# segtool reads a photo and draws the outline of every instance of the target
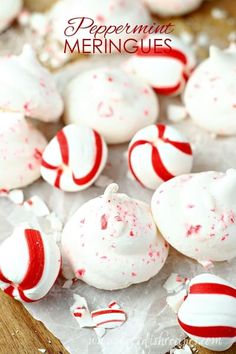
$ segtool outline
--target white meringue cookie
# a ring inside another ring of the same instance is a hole
[[[161,183],[181,174],[188,173],[192,170],[193,158],[191,147],[189,143],[181,133],[173,127],[162,124],[158,124],[145,127],[137,133],[135,135],[131,141],[128,150],[128,159],[129,169],[134,178],[143,186],[152,189],[156,189]]]
[[[232,135],[236,134],[236,122],[235,118],[236,114],[236,74],[235,70],[236,62],[236,46],[232,46],[227,50],[223,51],[215,47],[210,47],[210,57],[201,63],[193,73],[188,82],[184,96],[184,101],[189,114],[196,124],[211,132],[222,135]]]
[[[51,73],[39,64],[33,51],[30,46],[25,45],[22,53],[18,56],[0,57],[0,110],[7,111],[13,111],[22,113],[27,117],[39,119],[46,122],[50,122],[58,120],[63,111],[63,102],[61,96],[57,90],[55,81]]]
[[[91,26],[91,21],[93,20],[95,26],[119,26],[128,23],[131,28],[138,25],[142,25],[151,23],[151,19],[146,8],[141,1],[131,0],[80,0],[61,0],[56,3],[49,13],[49,18],[51,22],[52,32],[52,36],[64,45],[65,39],[72,43],[75,43],[77,39],[81,45],[83,38],[90,39],[95,38],[104,42],[104,35],[103,33],[95,35],[89,32],[90,28],[79,29],[73,37],[67,37],[63,35],[64,32],[68,26],[72,26],[77,29],[82,17],[86,18],[81,26]],[[124,32],[118,34],[116,33],[107,33],[105,37],[108,40],[112,40],[118,48],[120,40],[123,43],[130,38],[138,40],[144,36],[144,33],[136,33],[131,35]],[[68,20],[78,18],[78,21],[74,20],[72,25],[68,25]],[[105,45],[104,44],[99,48],[104,51]],[[71,30],[67,33],[72,34]],[[97,50],[95,54],[100,53]],[[112,47],[112,51],[114,51],[114,47]]]
[[[6,29],[11,23],[14,19],[19,13],[22,7],[22,0],[1,0],[0,5],[0,33]]]
[[[150,36],[139,42],[138,51],[124,64],[124,68],[128,71],[142,78],[153,87],[153,88],[158,94],[167,95],[177,95],[182,92],[191,73],[196,64],[196,57],[192,49],[187,45],[178,37],[173,35],[157,34]]]
[[[124,194],[117,194],[118,186],[112,183],[106,190],[103,196],[98,197],[89,201],[82,206],[77,211],[67,223],[62,235],[62,251],[65,263],[70,265],[76,277],[97,288],[108,290],[112,290],[125,288],[133,284],[146,281],[157,274],[163,266],[168,254],[168,245],[157,231],[148,205],[140,201],[131,198]]]
[[[105,139],[107,143],[115,144],[129,141],[138,130],[156,121],[159,111],[158,99],[152,89],[144,82],[120,69],[104,67],[85,72],[79,75],[69,83],[65,93],[65,118],[66,122],[87,125],[99,132]]]
[[[165,239],[177,250],[187,256],[195,259],[199,261],[220,261],[229,260],[236,257],[236,170],[232,169],[225,173],[219,172],[205,172],[186,175],[176,177],[162,184],[155,192],[152,199],[152,212],[157,226]]]
[[[144,1],[150,9],[152,12],[164,17],[173,16],[177,16],[184,15],[191,12],[195,10],[202,4],[203,0],[144,0]]]
[[[189,337],[202,346],[214,352],[214,353],[224,351],[230,348],[236,341],[236,287],[223,279],[213,274],[202,274],[193,278],[189,285],[188,295],[179,310],[178,315],[178,320],[181,327]]]
[[[43,135],[27,122],[23,115],[19,113],[4,112],[0,112],[0,189],[6,190],[23,187],[33,182],[40,177],[40,171],[41,155],[47,143]]]
[[[41,170],[42,177],[49,183],[64,191],[72,192],[84,190],[94,183],[104,168],[107,160],[108,153],[106,144],[103,138],[95,131],[88,127],[71,124],[65,127],[57,133],[57,134],[49,143],[43,152]]]
[[[61,264],[61,258],[60,251],[52,236],[45,235],[39,231],[23,225],[16,227],[16,228],[11,236],[5,240],[3,242],[0,247],[0,288],[6,293],[14,298],[23,302],[33,302],[39,300],[46,295],[54,284],[58,276]]]

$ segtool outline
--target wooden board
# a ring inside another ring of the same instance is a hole
[[[39,349],[46,349],[46,354],[68,354],[61,344],[44,326],[41,322],[34,320],[30,314],[25,309],[21,303],[12,299],[7,295],[0,291],[0,354],[40,354]]]
[[[0,354],[36,354],[41,352],[37,349],[46,349],[46,353],[53,354],[64,354],[68,353],[57,339],[45,328],[43,324],[33,319],[19,302],[15,301],[4,294],[0,291]],[[184,18],[172,19],[172,23],[176,23],[177,30],[185,30],[194,34],[200,31],[208,34],[210,37],[215,36],[227,43],[225,39],[229,33],[236,30],[235,20],[236,18],[236,7],[235,0],[215,0],[205,2],[200,10]],[[213,7],[225,8],[228,12],[231,20],[213,20],[210,14]],[[25,0],[31,9],[43,10],[47,6],[56,0],[43,0],[39,1],[31,0]],[[197,346],[198,354],[209,354],[210,352]],[[236,354],[236,346],[226,352],[229,354]]]

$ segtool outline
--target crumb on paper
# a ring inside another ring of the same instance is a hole
[[[209,132],[209,137],[213,140],[215,140],[217,138],[217,134],[213,132],[211,132],[210,134]]]
[[[11,190],[8,194],[8,196],[9,200],[10,200],[17,205],[22,205],[24,201],[24,195],[23,191],[19,189],[14,189],[16,190]]]
[[[106,333],[106,329],[104,328],[95,327],[94,330],[96,334],[99,338],[102,338]]]
[[[114,300],[112,301],[108,304],[109,309],[110,308],[117,309],[120,309],[120,305]]]
[[[193,35],[189,32],[188,31],[184,31],[180,33],[179,36],[184,43],[188,45],[192,44],[194,39]]]
[[[215,19],[219,20],[223,20],[223,19],[227,18],[228,13],[224,9],[216,7],[214,8],[213,8],[211,12],[211,16]]]
[[[43,348],[39,348],[38,351],[42,353],[46,353],[47,351],[47,350]]]
[[[60,219],[56,214],[55,212],[52,212],[48,215],[46,215],[46,220],[48,220],[50,224],[51,231],[58,231],[58,232],[62,231],[63,227],[63,223]]]
[[[6,190],[2,189],[4,190],[0,190],[0,197],[2,197],[7,198],[15,204],[18,205],[22,205],[24,201],[24,195],[23,190],[17,189],[9,190],[11,191]]]
[[[24,27],[29,25],[30,17],[30,12],[27,10],[23,10],[23,12],[22,10],[18,16],[17,20],[20,26]]]
[[[181,291],[176,294],[168,296],[167,295],[166,302],[171,309],[176,313],[177,313],[181,305],[182,305],[187,294],[187,289],[182,289]]]
[[[18,17],[18,21],[19,25],[30,30],[34,38],[34,46],[36,50],[39,60],[46,65],[48,65],[55,69],[59,68],[69,61],[72,56],[68,53],[64,53],[62,46],[53,37],[53,33],[51,30],[51,25],[50,20],[46,13],[39,13],[37,12],[31,13],[25,10],[23,10]]]
[[[196,40],[196,44],[200,47],[208,47],[210,44],[210,40],[209,36],[205,33],[204,32],[200,32],[197,37]]]
[[[210,269],[214,268],[214,263],[213,262],[208,260],[209,261],[198,261],[198,263],[204,267],[206,269]]]
[[[167,106],[167,118],[172,122],[179,122],[187,118],[187,112],[185,106],[180,104],[172,104],[172,103]]]
[[[119,309],[110,307],[107,308],[101,308],[97,310],[91,311],[91,315],[94,322],[96,328],[113,329],[119,327],[125,323],[127,319],[127,316],[124,310],[120,308]]]
[[[40,13],[33,13],[30,17],[29,21],[31,29],[43,37],[48,33],[48,20],[46,16],[44,14]]]
[[[73,281],[71,280],[66,280],[63,285],[62,288],[66,288],[67,289],[71,288],[72,284],[73,286]]]
[[[186,277],[183,277],[179,275],[176,273],[172,273],[166,281],[163,286],[163,287],[167,292],[168,294],[175,293],[176,293],[183,289],[188,282],[190,280]]]
[[[74,294],[74,303],[71,307],[70,310],[72,315],[77,321],[80,327],[80,328],[87,327],[94,327],[94,323],[91,316],[86,299],[77,294]]]
[[[29,199],[25,201],[23,205],[26,210],[29,211],[30,211],[38,217],[42,217],[47,216],[51,213],[50,212],[45,202],[39,197],[35,195],[36,196],[33,196]]]
[[[234,32],[230,32],[228,36],[228,40],[231,42],[236,42],[236,31],[232,31]]]

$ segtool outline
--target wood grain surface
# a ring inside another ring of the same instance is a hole
[[[39,354],[45,351],[46,354],[68,354],[61,344],[45,327],[41,322],[34,320],[21,303],[11,298],[0,290],[0,354]]]
[[[45,328],[43,324],[33,319],[20,303],[10,298],[0,291],[0,354],[35,354],[44,352],[51,354],[64,354],[68,353],[57,339]],[[184,18],[170,19],[176,24],[177,30],[185,30],[194,34],[200,31],[208,34],[211,38],[214,36],[224,42],[230,32],[236,31],[235,21],[236,17],[236,5],[235,0],[214,0],[205,2],[200,10]],[[39,10],[43,10],[51,3],[56,0],[43,0],[39,1],[31,0],[25,0],[29,8]],[[229,15],[227,20],[216,20],[211,17],[211,8],[217,7],[226,9]],[[213,353],[194,344],[198,354],[208,354]],[[231,354],[236,354],[236,345],[224,353]]]

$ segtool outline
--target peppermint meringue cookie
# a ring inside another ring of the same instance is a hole
[[[41,168],[41,175],[47,182],[64,191],[73,192],[84,190],[94,183],[104,168],[107,160],[108,151],[104,139],[94,130],[88,127],[71,124],[63,128],[49,143],[43,152]]]
[[[142,78],[153,87],[153,88],[158,94],[167,95],[177,95],[182,92],[188,79],[196,64],[196,57],[192,49],[184,43],[181,39],[173,35],[155,34],[157,35],[152,35],[140,41],[136,53],[124,64],[124,68],[128,71]]]
[[[2,243],[0,247],[0,288],[8,295],[22,302],[33,302],[41,299],[47,294],[57,279],[61,265],[61,257],[59,248],[53,238],[37,230],[20,225],[14,230],[13,234]]]
[[[23,113],[26,117],[35,118],[47,122],[53,122],[59,119],[63,111],[63,101],[56,87],[55,81],[51,73],[40,65],[36,58],[35,54],[29,45],[25,45],[22,52],[19,56],[0,57],[0,111],[11,111]]]
[[[114,144],[123,143],[129,141],[138,130],[156,121],[159,113],[159,105],[157,97],[151,88],[143,81],[127,73],[121,69],[104,67],[85,72],[79,75],[69,83],[65,93],[65,119],[67,123],[75,123],[87,125],[94,129],[103,136],[106,142],[110,144]]]
[[[62,235],[62,251],[65,263],[70,265],[76,277],[93,286],[100,289],[109,290],[122,289],[134,284],[146,281],[157,274],[163,266],[168,254],[168,245],[157,231],[149,206],[142,202],[131,198],[124,194],[116,193],[119,187],[115,184],[110,184],[103,195],[91,200],[86,203],[81,207],[77,211],[67,223]]]
[[[202,4],[203,0],[167,0],[169,1],[163,0],[144,0],[144,1],[153,13],[155,13],[163,17],[174,16],[179,16],[184,15],[193,11],[197,9]]]
[[[187,256],[200,261],[223,261],[233,259],[236,255],[236,241],[235,237],[236,229],[236,169],[230,169],[226,173],[218,172],[205,172],[185,175],[176,177],[162,184],[155,192],[152,199],[152,212],[157,226],[164,237],[175,249]]]
[[[236,54],[236,46],[232,45],[228,50],[222,50],[215,47],[210,47],[210,57],[201,63],[193,73],[188,82],[184,96],[184,100],[188,113],[197,125],[211,132],[221,135],[232,135],[236,134],[236,123],[235,119],[236,111],[236,102],[235,98],[236,94],[236,76],[235,72]]]
[[[145,127],[137,133],[135,135],[131,141],[128,150],[128,163],[129,169],[133,177],[143,186],[152,189],[156,189],[161,183],[181,174],[188,173],[192,170],[193,158],[191,146],[184,136],[177,130],[173,127],[161,124]]]
[[[236,289],[234,285],[215,275],[211,274],[201,274],[191,280],[189,287],[188,295],[179,310],[178,315],[178,321],[181,327],[189,337],[202,346],[214,352],[220,352],[229,349],[236,341]]]
[[[11,23],[16,17],[19,14],[22,7],[22,0],[1,0],[0,5],[0,33],[3,31],[8,28]]]
[[[5,112],[0,112],[0,189],[7,190],[24,187],[32,183],[40,177],[40,171],[41,155],[47,143],[47,142],[43,135],[30,124],[28,123],[23,115],[19,113]]]
[[[80,48],[83,44],[83,39],[90,40],[96,39],[96,44],[99,48],[95,47],[91,48],[93,54],[100,54],[107,47],[104,38],[108,41],[107,42],[111,41],[115,44],[108,51],[115,52],[115,46],[124,50],[125,42],[130,39],[130,34],[125,31],[117,33],[111,33],[113,26],[117,26],[128,24],[132,28],[139,25],[150,24],[151,20],[150,16],[146,8],[141,1],[131,0],[102,0],[98,1],[94,0],[61,0],[56,3],[49,13],[49,17],[51,25],[52,37],[54,38],[64,46],[66,38],[71,45],[73,47],[77,40]],[[139,40],[145,35],[136,30],[136,33],[132,34],[132,39]],[[96,35],[91,27],[94,26],[103,26]],[[111,25],[111,29],[104,35],[105,25],[108,29]]]

